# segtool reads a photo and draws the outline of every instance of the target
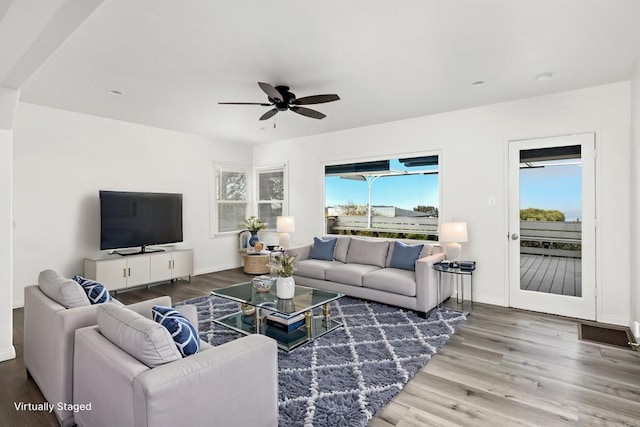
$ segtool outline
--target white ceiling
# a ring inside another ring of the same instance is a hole
[[[629,79],[635,62],[640,58],[640,0],[330,0],[318,1],[282,0],[105,0],[22,85],[20,97],[22,101],[206,136],[218,140],[256,143],[293,138],[615,82]],[[311,107],[328,115],[324,120],[311,119],[289,112],[278,113],[275,120],[257,121],[270,107],[218,105],[219,101],[267,102],[256,82],[289,85],[297,97],[325,93],[338,93],[342,100]],[[537,73],[553,72],[553,79],[543,84],[536,82]],[[66,1],[67,9],[80,8],[83,1]],[[110,89],[124,92],[123,97],[107,94]],[[470,85],[481,79],[485,85]]]

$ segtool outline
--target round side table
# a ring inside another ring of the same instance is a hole
[[[244,272],[248,274],[265,274],[270,272],[270,268],[266,265],[270,262],[270,254],[244,254],[243,257],[244,268]]]

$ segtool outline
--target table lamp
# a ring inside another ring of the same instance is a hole
[[[277,223],[276,232],[280,233],[279,238],[279,245],[284,248],[288,248],[290,245],[290,233],[295,231],[295,224],[293,216],[277,216]]]
[[[458,264],[461,259],[461,247],[460,243],[468,241],[467,225],[466,222],[450,222],[448,223],[442,223],[440,227],[439,236],[439,241],[447,243],[445,247],[446,259]]]

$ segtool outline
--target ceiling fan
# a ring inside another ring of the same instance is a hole
[[[304,116],[316,119],[323,119],[326,115],[318,111],[304,107],[300,105],[307,105],[325,103],[340,100],[340,97],[336,94],[330,94],[316,95],[296,98],[295,94],[291,93],[288,86],[273,86],[268,83],[258,82],[259,86],[268,97],[269,103],[237,102],[219,102],[219,104],[232,105],[252,105],[271,106],[273,108],[262,115],[259,120],[266,120],[272,117],[280,111],[284,111],[289,110]]]

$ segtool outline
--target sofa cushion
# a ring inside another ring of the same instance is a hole
[[[72,308],[92,305],[91,304],[83,288],[76,282],[59,274],[55,271],[51,270],[44,270],[39,274],[38,285],[41,291],[51,299],[66,308]]]
[[[103,304],[97,307],[97,323],[101,334],[118,347],[145,365],[153,368],[182,358],[168,330],[161,325],[129,309],[112,304]]]
[[[423,244],[407,245],[398,241],[393,242],[393,247],[394,247],[389,267],[415,271],[415,263],[420,256],[423,249]]]
[[[184,356],[188,356],[199,352],[200,341],[196,330],[194,326],[186,317],[176,310],[170,307],[160,306],[155,305],[152,309],[153,320],[166,328],[171,335],[180,353]]]
[[[309,258],[313,259],[322,260],[332,261],[334,258],[334,252],[337,241],[336,237],[322,239],[314,236],[314,241]]]
[[[346,263],[347,259],[348,249],[350,244],[351,238],[349,237],[337,237],[337,241],[336,246],[334,252],[334,259],[341,262]]]
[[[347,259],[347,263],[351,264],[351,263],[372,265],[380,267],[385,267],[389,244],[389,241],[377,241],[352,238],[348,248]]]
[[[412,297],[416,296],[416,283],[415,272],[410,270],[391,268],[384,268],[366,274],[363,279],[363,286],[369,288],[375,289],[383,291]]]
[[[363,286],[363,276],[368,273],[379,269],[379,267],[365,264],[342,264],[326,269],[325,274],[326,280],[349,285],[359,286]]]
[[[336,266],[345,264],[338,261],[331,261],[312,259],[306,259],[308,260],[296,261],[296,270],[295,275],[311,278],[322,280],[326,279],[325,271]]]
[[[82,287],[86,294],[92,304],[98,304],[107,302],[111,301],[111,297],[107,289],[100,283],[93,280],[82,277],[82,276],[77,275],[72,278],[76,282]]]
[[[434,251],[434,247],[432,244],[424,243],[423,242],[423,247],[418,259],[426,257],[431,255]],[[389,251],[387,256],[387,260],[386,267],[390,267],[392,256],[393,258],[393,253],[395,245],[390,243],[389,247]],[[402,242],[409,245],[413,244],[415,243],[408,243]]]

